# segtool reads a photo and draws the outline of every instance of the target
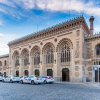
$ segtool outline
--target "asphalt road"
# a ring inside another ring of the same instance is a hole
[[[100,100],[100,87],[96,86],[81,85],[69,84],[46,84],[34,85],[28,84],[12,83],[4,83],[0,82],[0,100]]]

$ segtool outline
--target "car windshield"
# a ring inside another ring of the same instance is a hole
[[[18,77],[14,75],[13,75],[13,77]]]
[[[41,76],[41,78],[49,78],[46,76]]]
[[[36,75],[35,76],[35,77],[40,78],[40,76]]]
[[[22,78],[23,78],[23,76],[19,77]]]

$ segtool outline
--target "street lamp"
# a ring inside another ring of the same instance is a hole
[[[56,58],[54,61],[54,64],[56,64]]]
[[[30,66],[30,63],[28,62],[27,66]]]
[[[18,62],[18,67],[19,69],[20,65]]]

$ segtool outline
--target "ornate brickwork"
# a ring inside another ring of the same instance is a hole
[[[80,53],[79,50],[79,40],[78,42],[77,40],[76,45],[75,57],[78,58]]]
[[[77,30],[76,33],[76,37],[80,36],[80,30]]]
[[[93,50],[92,45],[91,43],[86,43],[86,59],[90,59],[93,58],[93,51],[92,48]]]
[[[79,65],[80,63],[80,61],[75,61],[75,65]]]
[[[92,71],[92,66],[90,66],[86,69],[89,71]]]
[[[79,66],[75,66],[75,71],[79,71]]]
[[[92,72],[88,72],[88,77],[92,77]]]
[[[79,75],[79,72],[75,72],[75,76],[78,77],[79,77],[80,73]]]

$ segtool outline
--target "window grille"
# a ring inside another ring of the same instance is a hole
[[[40,52],[38,51],[37,50],[34,54],[34,65],[38,65],[40,62]]]
[[[15,66],[16,68],[19,64],[19,55],[16,55],[15,60]]]
[[[53,63],[54,59],[53,50],[50,46],[47,50],[46,55],[46,63]]]
[[[100,55],[100,44],[97,48],[97,55]]]
[[[7,61],[5,59],[5,67],[7,65]]]
[[[29,54],[27,53],[25,53],[24,58],[24,66],[27,66],[29,62]]]
[[[66,43],[62,46],[61,51],[61,62],[70,62],[70,46]]]

